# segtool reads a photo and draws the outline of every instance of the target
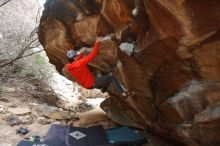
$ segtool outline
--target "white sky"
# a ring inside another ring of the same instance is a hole
[[[42,6],[43,6],[46,0],[39,0],[39,4]]]

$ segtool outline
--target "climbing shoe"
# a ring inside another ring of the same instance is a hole
[[[126,97],[131,96],[135,94],[135,92],[131,90],[127,90],[129,91],[126,91],[123,93],[122,94],[123,97],[128,98]]]
[[[101,88],[102,93],[103,93],[107,92],[108,88],[109,87],[103,87],[105,88]]]

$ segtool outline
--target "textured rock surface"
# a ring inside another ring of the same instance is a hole
[[[94,70],[99,71],[104,74],[113,73],[120,81],[126,89],[132,89],[136,94],[126,100],[114,94],[100,105],[112,120],[121,124],[148,129],[166,139],[171,140],[179,145],[202,146],[215,146],[220,145],[219,135],[220,117],[219,103],[220,99],[220,86],[218,82],[220,79],[220,12],[220,0],[187,0],[183,1],[171,0],[92,0],[73,1],[69,0],[47,0],[39,28],[39,38],[46,51],[51,63],[55,65],[60,73],[66,62],[66,50],[73,49],[77,50],[83,47],[91,47],[97,37],[111,35],[109,39],[101,42],[101,48],[97,56],[89,66]],[[134,45],[133,50],[130,55],[120,49],[119,47],[121,43],[131,43]]]

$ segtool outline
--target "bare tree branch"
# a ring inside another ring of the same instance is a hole
[[[24,40],[24,44],[23,48],[24,47],[16,56],[16,57],[11,60],[7,62],[3,62],[0,60],[2,63],[1,65],[0,63],[0,68],[4,67],[11,64],[20,59],[26,57],[33,55],[42,51],[44,49],[28,54],[25,55],[25,52],[34,48],[38,48],[36,47],[40,46],[40,44],[38,40],[38,38],[36,34],[37,34],[37,28],[39,27],[36,28],[31,32],[29,37],[28,38],[24,38],[25,42]],[[22,44],[21,40],[19,38],[18,42]]]
[[[41,8],[39,6],[35,20],[35,24],[38,24],[40,20],[41,14],[40,15]]]
[[[0,5],[1,8],[3,6],[12,0],[7,0],[1,4]]]
[[[1,65],[0,64],[0,68],[4,67],[10,64],[11,64],[21,58],[22,57],[18,55],[17,57],[8,62]]]
[[[43,49],[26,55],[23,55],[25,51],[23,50],[17,57],[13,59],[8,62],[1,65],[0,64],[0,68],[4,67],[11,64],[20,59],[23,58],[33,55],[42,51],[43,51]]]
[[[24,58],[35,54],[43,51],[43,49],[38,51],[25,55],[23,55],[22,58]]]

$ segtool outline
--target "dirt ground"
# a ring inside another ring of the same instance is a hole
[[[34,105],[39,105],[52,107],[60,106],[60,107],[64,106],[65,102],[61,102],[56,94],[45,83],[31,75],[27,76],[27,73],[25,76],[20,74],[19,68],[14,67],[12,68],[8,68],[1,70],[0,75],[0,139],[0,146],[15,146],[22,140],[27,139],[34,135],[37,135],[43,138],[46,134],[51,124],[72,124],[72,125],[85,127],[98,124],[101,124],[105,127],[112,127],[116,125],[115,123],[111,121],[99,107],[99,103],[105,99],[101,99],[103,98],[95,99],[93,98],[87,99],[81,96],[73,103],[71,111],[67,112],[74,118],[70,119],[52,119],[46,117],[44,122],[39,122],[38,117],[42,116],[41,114],[37,113],[30,108]],[[21,117],[29,117],[23,121],[23,122],[11,125],[10,126],[10,122],[9,117],[17,114]],[[22,135],[16,134],[16,130],[21,127],[25,127],[30,131],[27,135]],[[29,110],[23,113],[20,111],[24,111],[27,109],[31,109]],[[65,109],[58,108],[65,112]]]

